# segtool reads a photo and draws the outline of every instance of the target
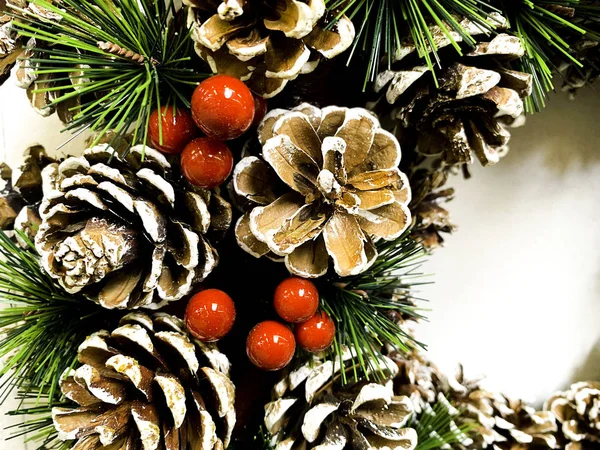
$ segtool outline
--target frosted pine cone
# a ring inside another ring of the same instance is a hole
[[[215,192],[195,188],[183,181],[161,153],[144,146],[132,147],[126,157],[119,157],[106,143],[85,150],[81,157],[70,157],[60,163],[51,164],[44,169],[44,199],[40,211],[42,223],[35,241],[44,269],[70,293],[80,292],[107,308],[136,308],[141,306],[156,308],[169,301],[178,300],[191,291],[194,284],[204,279],[217,264],[218,256],[207,235],[210,231],[222,232],[228,228],[231,220],[231,206]]]
[[[457,165],[471,163],[474,154],[483,165],[495,164],[507,151],[510,134],[505,124],[511,124],[524,113],[523,98],[531,93],[531,75],[510,69],[505,62],[520,57],[525,53],[520,38],[506,34],[498,34],[490,40],[481,34],[481,28],[467,21],[463,24],[470,34],[478,35],[479,43],[462,58],[443,64],[442,70],[437,73],[439,87],[436,87],[427,67],[414,60],[414,48],[406,44],[390,70],[382,72],[377,78],[375,88],[379,92],[385,93],[385,101],[394,106],[393,114],[398,120],[403,133],[409,135],[417,144],[417,150],[425,155],[437,155],[446,165]],[[437,27],[431,27],[432,34],[440,39],[440,48],[450,43]]]
[[[255,92],[267,98],[277,95],[285,86],[288,81],[315,69],[321,57],[332,58],[347,49],[352,43],[355,33],[352,22],[344,15],[332,28],[326,29],[327,20],[334,19],[326,15],[324,0],[301,1],[297,0],[228,0],[212,2],[204,2],[197,0],[184,0],[190,7],[188,22],[191,26],[196,52],[208,62],[213,72],[235,76],[245,81]]]
[[[61,440],[75,440],[72,449],[101,450],[117,449],[140,450],[222,450],[227,447],[236,420],[234,405],[235,389],[229,378],[229,361],[216,347],[191,340],[182,321],[174,316],[158,313],[152,316],[131,312],[122,318],[119,327],[111,332],[103,331],[92,334],[79,347],[78,361],[83,365],[65,375],[61,383],[61,390],[66,397],[78,404],[78,408],[54,408],[52,413],[54,424]]]
[[[537,411],[520,400],[513,400],[499,393],[491,392],[481,388],[478,384],[465,381],[461,371],[456,380],[451,380],[450,400],[459,408],[464,409],[463,420],[472,422],[474,426],[474,439],[476,448],[490,448],[494,450],[543,450],[560,448],[557,442],[556,435],[557,427],[554,415],[545,411]]]
[[[560,443],[567,450],[589,450],[600,447],[600,382],[580,382],[572,385],[567,391],[559,392],[546,401],[544,408],[555,415],[560,426]]]
[[[399,144],[393,135],[381,128],[377,119],[366,110],[359,108],[326,107],[321,110],[304,103],[291,111],[276,109],[267,114],[258,130],[263,159],[253,156],[244,157],[235,167],[233,179],[234,191],[250,203],[250,210],[236,224],[236,235],[240,246],[256,257],[274,255],[284,258],[290,272],[305,277],[318,277],[327,273],[329,256],[333,259],[335,271],[342,276],[355,275],[367,269],[378,255],[372,239],[378,238],[392,240],[400,236],[411,223],[411,215],[407,205],[412,195],[406,175],[398,169],[401,154]]]
[[[0,194],[0,228],[7,231],[18,230],[24,233],[30,240],[34,239],[41,222],[38,209],[42,198],[42,179],[41,172],[43,168],[56,160],[48,157],[43,146],[36,145],[25,150],[23,164],[13,170],[4,164],[1,170],[0,176],[6,183],[5,187]],[[17,236],[17,242],[22,241]]]
[[[412,413],[412,404],[407,396],[395,396],[392,382],[394,363],[387,359],[379,362],[382,368],[388,367],[390,380],[379,383],[369,383],[365,382],[343,386],[340,381],[341,371],[338,363],[317,361],[313,365],[307,364],[288,373],[274,388],[275,400],[265,406],[265,424],[268,431],[274,435],[273,443],[276,450],[295,448],[318,449],[332,448],[341,450],[346,448],[379,450],[394,449],[413,450],[417,443],[417,435],[415,430],[406,426]],[[345,368],[347,375],[351,376],[351,369]]]

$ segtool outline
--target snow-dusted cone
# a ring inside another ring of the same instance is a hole
[[[559,392],[546,401],[545,408],[555,415],[560,428],[559,437],[560,448],[568,450],[588,450],[600,448],[600,382],[580,382],[571,385],[569,389],[563,392]]]
[[[382,368],[388,367],[389,380],[380,382],[363,382],[342,386],[340,381],[341,373],[339,364],[334,365],[331,361],[324,362],[316,360],[312,365],[307,364],[286,374],[273,390],[274,400],[265,406],[265,427],[274,436],[273,443],[276,450],[293,449],[331,449],[412,450],[417,446],[417,434],[415,430],[407,426],[413,410],[412,404],[408,397],[395,395],[392,379],[395,374],[395,364],[390,360],[379,361]],[[345,367],[349,377],[353,369]]]
[[[2,85],[10,75],[10,70],[15,64],[22,50],[21,43],[16,31],[12,28],[12,17],[8,14],[9,6],[6,0],[0,0],[0,85]],[[20,7],[26,7],[27,1],[13,1],[12,3]]]
[[[233,185],[235,192],[249,203],[249,210],[236,224],[236,236],[241,247],[255,257],[267,256],[283,258],[291,273],[305,277],[320,277],[328,271],[330,257],[336,272],[342,276],[356,275],[367,269],[378,255],[372,239],[393,240],[401,235],[411,223],[411,215],[407,206],[412,196],[406,175],[397,168],[401,157],[399,144],[394,136],[381,128],[377,119],[366,110],[359,108],[351,109],[333,106],[320,109],[304,103],[291,111],[276,109],[267,114],[258,130],[263,157],[247,156],[238,163],[234,171]]]
[[[391,69],[381,73],[376,80],[375,89],[384,94],[385,101],[395,107],[393,114],[398,120],[403,133],[411,134],[417,145],[418,151],[426,155],[436,156],[449,166],[470,163],[475,155],[483,165],[495,164],[507,151],[510,134],[505,124],[513,124],[524,112],[523,99],[531,93],[532,80],[529,74],[508,69],[505,62],[523,56],[524,49],[518,37],[501,33],[489,38],[484,35],[478,26],[467,21],[462,25],[480,41],[460,59],[453,58],[437,72],[439,87],[436,87],[429,69],[415,58],[414,47],[407,43],[396,57]],[[440,49],[450,43],[438,27],[431,28],[432,35],[439,40]]]
[[[23,163],[13,170],[3,163],[0,169],[0,176],[6,184],[0,194],[0,229],[7,231],[20,230],[33,242],[41,221],[38,209],[42,198],[42,179],[41,172],[45,166],[56,161],[48,156],[42,146],[36,145],[25,149]],[[20,238],[16,236],[17,241],[24,245]]]
[[[354,39],[355,31],[352,22],[344,15],[333,27],[325,28],[334,16],[327,17],[324,0],[299,1],[295,0],[229,0],[210,2],[195,0],[183,0],[189,8],[188,24],[192,27],[192,36],[197,54],[208,62],[213,72],[235,76],[245,81],[255,92],[267,98],[275,96],[282,91],[288,81],[314,70],[322,57],[333,58],[348,48]]]
[[[112,331],[100,331],[89,336],[79,347],[78,361],[81,365],[65,375],[61,383],[61,390],[66,397],[80,406],[71,408],[54,408],[52,413],[54,424],[61,440],[74,440],[72,449],[80,450],[114,450],[118,449],[137,450],[222,450],[228,446],[235,422],[234,387],[229,378],[229,363],[226,357],[213,346],[200,343],[190,338],[182,321],[176,317],[160,313],[151,316],[138,313],[130,313],[122,318],[118,328]]]
[[[156,150],[142,146],[132,147],[125,158],[120,157],[105,143],[85,150],[81,157],[69,157],[62,162],[49,165],[41,172],[44,179],[44,197],[40,212],[42,223],[35,240],[44,269],[70,293],[80,292],[107,308],[157,308],[167,302],[180,299],[191,291],[195,283],[204,279],[217,264],[218,256],[206,233],[226,231],[231,221],[231,206],[214,192],[195,188],[183,181],[178,173],[178,167],[174,167]]]
[[[457,378],[451,385],[450,399],[459,409],[464,409],[463,420],[470,421],[474,424],[474,431],[471,435],[475,442],[475,448],[490,448],[496,450],[541,450],[563,448],[559,446],[556,436],[557,427],[556,420],[553,414],[546,411],[537,411],[521,400],[511,399],[499,393],[488,391],[482,388],[476,383],[466,382],[460,372]]]

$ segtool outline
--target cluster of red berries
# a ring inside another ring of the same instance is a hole
[[[230,174],[233,167],[233,156],[227,145],[223,141],[234,139],[242,135],[254,124],[259,124],[266,112],[266,101],[260,97],[254,96],[246,85],[238,79],[227,75],[216,75],[205,80],[196,87],[191,100],[191,114],[184,109],[167,106],[155,111],[151,114],[148,126],[148,133],[150,144],[163,153],[180,156],[180,162],[183,174],[190,183],[203,188],[213,188],[224,182]],[[198,137],[202,131],[205,137]]]
[[[274,299],[274,306],[278,315],[288,323],[294,324],[294,332],[285,324],[275,321],[264,321],[256,325],[249,333],[246,346],[248,357],[258,367],[265,370],[279,370],[286,366],[292,359],[295,353],[296,343],[305,350],[311,352],[319,352],[328,348],[333,342],[336,328],[332,319],[323,311],[317,312],[319,304],[319,294],[315,285],[308,280],[292,277],[281,282],[275,290]]]
[[[274,299],[274,307],[278,315],[287,322],[294,325],[294,333],[287,324],[271,320],[261,322],[252,329],[247,337],[246,348],[249,359],[258,367],[265,370],[279,370],[286,366],[293,358],[297,344],[308,352],[319,352],[325,350],[333,343],[336,328],[332,319],[323,311],[317,312],[319,304],[319,294],[315,285],[308,280],[292,277],[281,282],[275,290]],[[185,314],[185,323],[191,335],[203,342],[215,342],[227,335],[232,329],[236,316],[236,311],[234,303],[230,296],[223,291],[216,289],[207,289],[194,295],[188,303]]]

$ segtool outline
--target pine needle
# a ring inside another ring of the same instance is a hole
[[[591,39],[600,40],[598,33],[584,25],[587,18],[600,18],[600,5],[574,0],[566,0],[559,2],[544,0],[520,0],[516,6],[514,2],[505,2],[504,8],[512,31],[520,38],[525,50],[525,56],[518,62],[518,69],[531,74],[533,78],[533,88],[532,95],[525,99],[526,113],[540,112],[546,105],[547,94],[553,90],[552,78],[556,72],[556,67],[561,61],[579,67],[584,66],[576,57],[570,45],[575,40],[584,35]],[[571,18],[569,11],[573,13]]]
[[[424,344],[417,341],[398,324],[398,315],[418,319],[424,318],[415,303],[412,291],[418,285],[427,284],[422,280],[423,274],[418,271],[426,253],[420,244],[405,234],[393,242],[383,241],[378,244],[378,257],[372,266],[365,272],[359,275],[345,278],[333,277],[320,284],[319,289],[322,299],[322,308],[337,322],[336,334],[331,357],[341,360],[345,346],[353,349],[352,365],[357,368],[353,378],[364,376],[367,380],[372,376],[383,379],[386,374],[385,367],[379,367],[384,345],[388,344],[405,353],[418,346],[425,348]],[[342,371],[343,383],[348,382],[346,372]]]
[[[77,348],[87,335],[100,328],[113,317],[111,312],[80,296],[68,294],[50,277],[42,271],[33,245],[23,233],[18,234],[30,247],[26,249],[19,248],[2,230],[0,233],[0,357],[3,361],[0,371],[0,404],[16,387],[41,396],[44,391],[50,402],[61,396],[57,389],[61,374],[76,363]]]
[[[177,103],[190,108],[191,90],[208,75],[198,71],[200,60],[191,60],[194,55],[193,43],[185,26],[185,10],[181,7],[175,7],[173,0],[168,2],[128,0],[61,0],[60,5],[46,0],[31,0],[31,4],[62,16],[61,21],[50,21],[28,9],[14,8],[14,26],[23,37],[35,39],[36,46],[32,50],[34,55],[45,56],[29,58],[37,75],[52,74],[51,83],[39,82],[34,92],[56,92],[57,97],[50,103],[50,107],[78,98],[82,103],[68,109],[74,115],[64,129],[75,133],[87,129],[97,133],[95,144],[111,129],[116,131],[114,147],[127,131],[133,135],[133,143],[145,143],[147,139],[147,126],[151,112],[160,106]],[[84,81],[74,89],[71,80],[73,76]],[[162,141],[162,131],[159,120],[159,134]]]
[[[421,413],[414,416],[411,426],[417,431],[418,439],[418,443],[415,450],[433,450],[445,448],[451,448],[455,444],[461,444],[465,447],[469,447],[473,442],[469,436],[474,427],[471,424],[463,423],[459,425],[460,421],[461,412],[453,406],[443,395],[439,395],[436,403],[432,406],[426,402]]]
[[[42,406],[36,406],[39,401],[39,397],[30,395],[26,392],[20,392],[18,399],[21,400],[22,407],[17,410],[9,411],[6,415],[13,416],[27,416],[27,419],[21,423],[6,427],[10,434],[6,441],[26,436],[25,442],[33,444],[36,450],[68,450],[73,446],[73,441],[61,441],[58,437],[58,433],[53,425],[52,414],[52,407],[72,406],[72,404],[59,401],[52,401],[48,395],[47,389],[39,394],[44,400]]]
[[[327,25],[330,29],[345,14],[354,22],[356,29],[356,37],[350,52],[349,63],[359,52],[365,61],[366,69],[363,91],[373,81],[382,69],[381,64],[391,67],[394,57],[403,47],[402,38],[410,37],[416,48],[418,56],[423,59],[433,75],[436,85],[435,69],[441,65],[437,45],[429,29],[430,25],[437,24],[459,56],[463,53],[454,35],[458,34],[463,42],[472,47],[476,42],[459,22],[465,17],[485,30],[494,30],[496,23],[489,15],[496,10],[483,0],[328,0],[327,7],[335,19]]]

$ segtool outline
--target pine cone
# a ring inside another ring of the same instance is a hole
[[[471,421],[474,425],[475,433],[475,448],[491,448],[495,450],[535,450],[559,448],[556,438],[557,425],[554,415],[545,411],[537,411],[520,400],[512,400],[501,394],[490,392],[482,388],[476,383],[465,382],[461,373],[455,383],[451,383],[451,389],[450,398],[459,409],[464,408],[464,416],[467,421]]]
[[[584,67],[580,67],[570,62],[564,62],[557,67],[563,81],[562,90],[568,92],[573,98],[578,90],[586,86],[595,82],[600,76],[600,47],[599,42],[595,40],[582,38],[573,44],[572,48],[575,53],[576,59],[582,63]]]
[[[398,352],[394,352],[389,356],[396,364],[398,368],[398,373],[394,379],[394,391],[399,395],[403,395],[408,396],[411,400],[417,413],[420,413],[426,406],[435,403],[441,393],[443,397],[449,392],[448,380],[433,363],[425,359],[421,353],[416,350],[407,355]]]
[[[356,108],[327,107],[321,110],[304,103],[293,110],[272,110],[264,119],[258,130],[264,160],[253,156],[243,158],[234,169],[233,184],[236,193],[251,202],[250,211],[243,215],[236,225],[236,236],[241,247],[255,257],[277,255],[284,258],[290,272],[305,277],[320,277],[328,270],[328,255],[333,258],[335,271],[342,276],[355,275],[367,269],[378,255],[372,238],[395,239],[405,231],[412,218],[407,207],[411,194],[406,176],[397,167],[400,160],[400,147],[394,136],[381,128],[376,118],[364,109]]]
[[[352,22],[344,15],[331,29],[325,29],[326,23],[332,19],[326,12],[324,0],[313,0],[306,2],[295,0],[225,0],[221,2],[203,2],[199,0],[184,0],[184,4],[190,5],[188,22],[192,28],[192,36],[197,54],[207,62],[214,73],[228,74],[242,79],[256,92],[266,98],[273,97],[282,91],[288,81],[314,70],[321,57],[332,58],[347,49],[354,39],[355,32]]]
[[[0,176],[5,182],[5,186],[0,195],[0,229],[7,231],[17,230],[23,232],[30,240],[34,239],[41,221],[38,209],[42,198],[42,179],[41,172],[43,168],[56,160],[48,157],[43,146],[36,145],[24,150],[24,162],[14,171],[2,162]],[[17,235],[16,239],[22,246],[26,245]]]
[[[498,34],[490,42],[483,36],[478,36],[479,41],[475,48],[457,61],[455,52],[450,54],[453,58],[443,58],[443,68],[437,74],[440,87],[436,87],[427,67],[415,60],[414,46],[407,44],[403,47],[404,51],[397,55],[391,70],[384,71],[377,77],[375,88],[377,92],[385,92],[385,100],[396,107],[392,113],[399,121],[406,134],[417,134],[410,139],[417,143],[417,150],[426,156],[437,155],[446,165],[459,165],[471,162],[473,152],[483,165],[495,164],[507,151],[510,135],[504,123],[511,123],[523,114],[524,108],[522,99],[531,93],[531,75],[508,69],[507,60],[521,57],[525,52],[519,38],[505,34]],[[429,28],[440,48],[449,44],[440,28],[436,26]],[[481,27],[463,20],[463,26],[473,35],[481,34]],[[445,56],[443,49],[439,52],[441,57]]]
[[[545,402],[544,409],[554,414],[560,426],[560,438],[561,448],[568,450],[586,450],[600,447],[600,382],[580,382],[572,385],[567,391],[559,392]]]
[[[421,241],[426,249],[431,250],[443,245],[444,239],[441,233],[451,233],[457,228],[451,221],[450,212],[440,205],[454,198],[454,188],[441,189],[448,179],[448,172],[442,169],[431,172],[425,169],[418,169],[410,178],[414,196],[410,205],[411,211],[415,218],[415,223],[411,232],[412,236]]]
[[[152,316],[131,312],[122,318],[118,328],[110,332],[104,330],[90,335],[79,347],[78,360],[82,365],[64,376],[61,382],[61,390],[66,397],[78,404],[78,408],[54,408],[52,413],[54,424],[61,440],[76,440],[73,450],[100,450],[118,449],[137,450],[222,450],[228,445],[236,419],[234,405],[235,389],[229,378],[229,361],[216,347],[191,340],[182,320],[160,312]]]
[[[390,368],[388,381],[377,383],[363,382],[342,386],[340,381],[341,373],[339,363],[316,361],[305,365],[288,373],[274,388],[274,400],[265,406],[265,426],[274,437],[275,450],[295,448],[318,449],[330,448],[334,449],[413,450],[417,443],[417,435],[414,429],[405,427],[409,420],[412,412],[412,405],[407,396],[395,396],[392,380],[395,366],[391,360],[380,361],[381,366]],[[344,367],[347,374],[351,373],[352,367]]]
[[[191,291],[195,283],[204,279],[217,264],[218,256],[207,236],[207,232],[224,232],[231,222],[231,206],[216,193],[195,188],[184,182],[176,171],[157,150],[142,146],[135,146],[122,158],[106,143],[85,150],[81,157],[70,157],[62,162],[49,165],[41,172],[44,179],[44,197],[40,212],[43,221],[35,241],[44,269],[70,293],[80,292],[107,308],[158,308],[168,301],[178,300]]]
[[[2,85],[10,75],[11,68],[14,66],[22,50],[19,38],[16,31],[12,28],[12,18],[7,14],[8,10],[7,0],[0,0],[0,85]],[[21,2],[11,2],[17,4]],[[26,5],[18,5],[22,6]]]

